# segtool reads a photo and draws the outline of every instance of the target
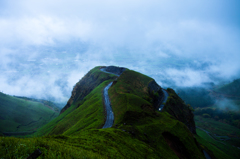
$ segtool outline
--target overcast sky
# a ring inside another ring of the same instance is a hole
[[[0,90],[6,93],[14,95],[33,96],[44,98],[48,95],[60,100],[67,100],[74,84],[92,68],[98,65],[114,65],[126,67],[139,71],[155,78],[159,84],[167,86],[166,80],[171,80],[178,86],[191,86],[200,85],[205,82],[212,82],[217,79],[221,78],[228,80],[239,78],[240,68],[240,21],[239,0],[158,0],[98,0],[70,0],[66,1],[60,0],[23,0],[19,1],[11,0],[0,0],[0,68],[1,72],[0,79]]]

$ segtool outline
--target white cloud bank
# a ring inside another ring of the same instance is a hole
[[[203,82],[212,81],[208,74],[213,74],[219,77],[229,79],[238,77],[240,68],[240,47],[239,43],[240,39],[240,13],[238,7],[240,2],[234,0],[224,1],[214,0],[210,1],[206,0],[195,0],[197,1],[185,0],[181,1],[175,0],[151,0],[147,1],[141,0],[104,0],[100,1],[94,0],[85,1],[81,0],[71,0],[67,1],[61,0],[23,0],[19,1],[7,0],[2,0],[0,4],[0,69],[7,70],[12,70],[11,63],[17,63],[30,56],[37,59],[41,58],[43,55],[55,56],[61,59],[56,52],[66,52],[74,61],[77,54],[83,61],[79,62],[75,68],[71,68],[67,75],[70,75],[71,80],[67,79],[69,90],[72,84],[76,81],[92,67],[96,65],[121,65],[139,70],[150,75],[155,73],[147,71],[151,68],[159,67],[158,71],[165,74],[168,78],[175,79],[176,85],[198,85]],[[187,59],[190,61],[209,61],[213,64],[203,70],[196,69],[191,67],[178,68],[172,67],[171,63],[163,69],[159,64],[159,59],[168,61],[172,58]],[[16,84],[20,85],[39,86],[37,94],[41,94],[46,88],[44,84],[47,81],[35,80],[32,76],[24,76],[20,78]],[[2,75],[3,80],[0,89],[4,89],[7,92],[14,94],[14,88],[7,85],[9,78],[7,75]],[[53,82],[49,82],[55,89],[50,92],[58,92],[58,86]],[[27,95],[35,92],[34,91],[21,89],[22,93]],[[59,77],[57,75],[48,77],[57,81]],[[74,76],[73,73],[78,74],[76,80],[73,80]],[[58,95],[61,97],[65,95]]]

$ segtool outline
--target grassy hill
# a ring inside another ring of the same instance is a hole
[[[56,107],[53,107],[49,105],[47,105],[48,103],[43,104],[43,103],[35,101],[32,100],[34,99],[26,98],[19,98],[0,93],[0,133],[4,133],[3,134],[16,136],[17,135],[25,135],[34,132],[38,128],[44,125],[53,119],[58,116],[59,112]]]
[[[162,93],[149,90],[149,85],[153,80],[152,78],[131,70],[126,69],[117,80],[115,75],[100,71],[100,67],[95,67],[86,74],[74,87],[71,98],[59,116],[41,128],[37,130],[33,137],[24,139],[9,137],[0,137],[0,155],[4,158],[25,158],[38,148],[42,151],[42,155],[38,158],[177,158],[191,158],[198,159],[205,158],[201,147],[191,130],[195,128],[191,108],[184,103],[172,89],[168,89],[169,97],[162,112],[156,111],[154,103],[156,97],[161,97]],[[105,121],[105,115],[102,90],[113,80],[113,84],[109,90],[109,95],[115,119],[114,124],[112,128],[101,129]],[[205,149],[209,154],[214,156],[210,149]],[[198,137],[200,141],[203,138]]]

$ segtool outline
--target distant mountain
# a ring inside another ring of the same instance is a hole
[[[190,104],[193,108],[204,107],[210,106],[214,104],[216,99],[210,94],[210,89],[202,87],[180,87],[182,88],[177,88],[176,91],[180,97],[184,100],[186,104]]]
[[[60,111],[63,106],[62,105],[62,103],[55,103],[47,100],[39,99],[30,98],[28,97],[14,96],[15,97],[26,100],[36,102],[42,103],[44,105],[57,112],[61,112]]]
[[[13,136],[30,134],[34,132],[40,127],[47,123],[56,117],[59,113],[59,108],[56,106],[51,102],[42,100],[38,100],[24,97],[15,97],[0,93],[0,132],[8,136]]]
[[[72,95],[67,104],[61,111],[61,114],[50,122],[38,129],[34,136],[43,136],[43,137],[23,139],[14,139],[2,138],[3,143],[8,146],[9,141],[11,140],[11,145],[15,146],[20,143],[28,146],[24,147],[19,147],[19,153],[15,153],[15,157],[20,157],[25,158],[33,151],[38,148],[42,151],[45,158],[79,158],[79,156],[86,158],[184,158],[204,158],[203,148],[214,158],[213,153],[199,144],[195,138],[196,132],[195,123],[193,117],[192,108],[186,105],[182,99],[171,89],[164,90],[150,77],[126,68],[110,66],[108,67],[96,67],[89,71],[73,88]],[[106,127],[105,126],[107,122],[111,123]],[[6,157],[6,152],[2,151]],[[31,150],[26,148],[31,147]]]
[[[232,82],[228,84],[222,86],[215,89],[216,92],[221,93],[227,96],[228,97],[239,97],[240,99],[240,79],[237,79]]]

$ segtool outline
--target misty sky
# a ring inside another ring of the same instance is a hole
[[[19,1],[11,0],[0,0],[0,91],[8,94],[26,96],[46,99],[51,98],[57,101],[65,101],[69,98],[73,85],[92,68],[101,65],[114,65],[130,68],[153,77],[162,87],[173,86],[200,86],[206,82],[230,81],[236,78],[240,78],[240,21],[239,0],[157,0],[103,0],[99,1],[95,0],[84,1],[80,0],[23,0]]]

